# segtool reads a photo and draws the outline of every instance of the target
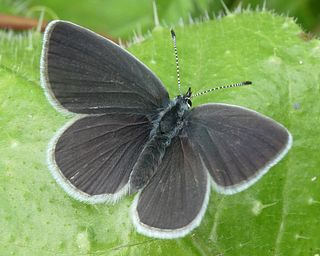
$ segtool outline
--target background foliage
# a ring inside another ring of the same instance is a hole
[[[207,212],[199,228],[183,239],[167,240],[153,239],[137,234],[131,222],[129,213],[132,197],[125,198],[116,205],[87,205],[76,201],[67,196],[51,177],[46,164],[46,147],[51,137],[68,119],[55,111],[48,102],[39,84],[39,57],[41,49],[41,34],[36,32],[14,33],[10,31],[0,31],[0,238],[0,255],[207,255],[320,255],[319,218],[320,214],[319,149],[319,117],[320,41],[308,39],[293,19],[267,12],[246,12],[240,13],[229,13],[227,17],[176,27],[180,57],[182,82],[184,89],[192,85],[193,91],[250,79],[254,82],[254,86],[223,91],[194,100],[195,105],[207,102],[223,102],[245,106],[265,114],[284,124],[292,132],[294,144],[288,155],[252,188],[232,196],[222,196],[212,191]],[[171,96],[177,94],[175,68],[170,36],[167,27],[153,28],[152,7],[148,1],[139,1],[140,7],[128,6],[134,1],[63,1],[1,1],[0,9],[15,14],[39,15],[38,3],[53,11],[54,15],[46,9],[45,14],[71,20],[103,33],[130,39],[132,30],[140,26],[142,31],[151,30],[150,34],[142,42],[132,45],[129,49],[155,72],[168,88]],[[183,15],[186,25],[190,13],[197,18],[203,9],[218,10],[221,6],[215,2],[171,1],[159,1],[158,6],[160,19],[168,23],[179,24],[179,17]],[[295,4],[301,6],[311,6],[311,0]],[[267,1],[280,6],[287,6],[281,1]],[[237,5],[236,1],[225,2],[232,7]],[[122,15],[122,19],[118,19],[115,14]]]
[[[44,11],[46,19],[51,19],[56,18],[69,20],[87,27],[102,34],[109,35],[126,39],[133,37],[133,30],[137,33],[144,33],[154,27],[154,22],[152,0],[93,0],[89,1],[81,0],[53,0],[0,0],[0,12],[31,17],[38,18],[41,11]],[[317,0],[295,0],[291,1],[283,0],[226,0],[222,1],[214,0],[156,0],[159,19],[162,24],[174,25],[184,20],[185,22],[189,21],[191,16],[194,19],[205,16],[212,18],[227,13],[227,9],[233,11],[240,7],[243,9],[249,8],[253,9],[265,7],[266,9],[275,11],[276,13],[288,15],[296,18],[298,23],[308,32],[311,32],[316,35],[320,35],[320,2]]]

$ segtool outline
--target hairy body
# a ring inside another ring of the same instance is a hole
[[[154,122],[154,127],[150,133],[150,139],[146,144],[139,157],[137,162],[134,167],[130,177],[130,193],[134,192],[142,188],[149,180],[155,172],[161,162],[167,148],[171,143],[172,139],[179,134],[184,125],[184,118],[190,107],[190,98],[191,93],[190,88],[186,95],[182,96],[178,96],[173,100],[170,103],[167,108],[160,112],[158,118]]]

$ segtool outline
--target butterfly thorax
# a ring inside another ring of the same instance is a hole
[[[187,112],[189,108],[187,104],[186,104],[181,96],[177,96],[173,101],[172,100],[168,107],[161,112],[160,113],[158,118],[154,123],[154,134],[162,135],[166,135],[172,138],[173,137],[181,130],[183,123],[185,113]]]
[[[167,136],[170,140],[179,133],[183,126],[184,118],[185,115],[192,106],[191,97],[191,88],[189,88],[185,95],[178,95],[175,99],[171,101],[165,109],[159,112],[158,116],[153,123],[154,127],[151,132],[150,137],[157,136]]]
[[[150,179],[157,169],[157,168],[161,162],[167,148],[171,143],[172,139],[179,134],[184,125],[184,118],[190,107],[190,99],[185,96],[179,96],[172,100],[169,104],[163,111],[159,112],[157,119],[153,123],[153,127],[149,139],[141,153],[133,169],[130,179],[130,189],[132,193],[142,188]]]

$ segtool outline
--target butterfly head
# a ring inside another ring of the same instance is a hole
[[[191,108],[192,106],[191,96],[192,94],[191,87],[189,87],[189,88],[185,95],[183,95],[183,99],[186,104],[187,104],[188,108]]]
[[[192,107],[191,96],[192,95],[191,88],[189,88],[187,92],[183,95],[178,95],[177,98],[176,98],[179,103],[178,104],[186,106],[186,109],[190,109]]]

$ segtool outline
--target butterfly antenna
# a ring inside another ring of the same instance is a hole
[[[177,79],[178,83],[178,87],[180,95],[182,95],[181,91],[180,76],[179,68],[178,55],[176,43],[176,37],[175,33],[173,29],[171,29],[171,34],[174,46],[174,50],[176,65]]]
[[[191,98],[199,96],[213,91],[224,89],[236,87],[248,85],[250,85],[253,83],[250,81],[244,81],[244,82],[233,84],[230,85],[217,87],[210,89],[197,93],[193,94],[191,97]]]

